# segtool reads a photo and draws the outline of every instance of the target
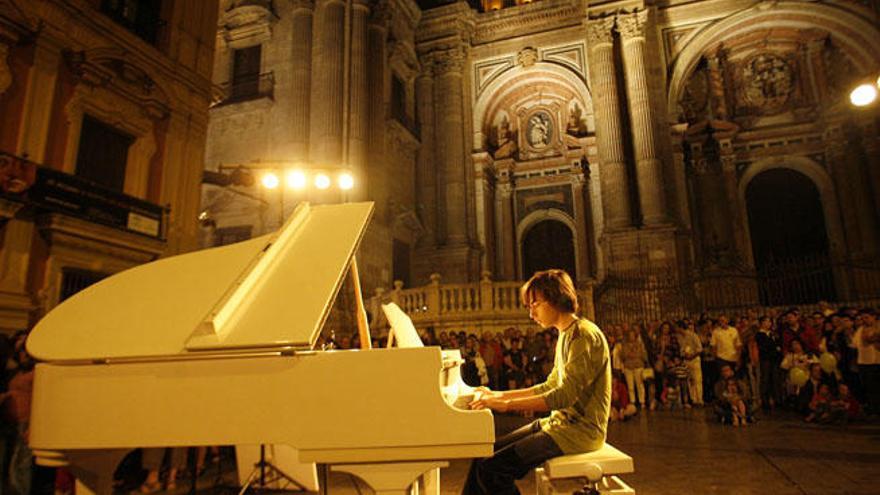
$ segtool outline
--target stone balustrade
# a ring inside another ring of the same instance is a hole
[[[393,289],[387,290],[380,287],[366,305],[373,316],[372,329],[380,332],[388,326],[380,307],[382,303],[394,302],[410,316],[418,329],[433,327],[435,331],[450,330],[480,333],[485,330],[499,331],[512,325],[524,330],[527,326],[536,326],[529,318],[527,309],[521,303],[519,291],[523,281],[492,281],[488,272],[484,272],[480,282],[444,284],[439,274],[432,274],[428,285],[414,288],[404,288],[402,282],[395,281]],[[594,314],[592,284],[578,288],[578,294],[581,306],[581,313],[591,318]]]

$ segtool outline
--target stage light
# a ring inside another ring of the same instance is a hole
[[[331,179],[326,174],[320,173],[315,176],[314,184],[316,188],[323,190],[328,188],[331,184]]]
[[[287,186],[293,189],[300,190],[306,187],[307,183],[307,178],[304,172],[300,170],[293,170],[288,172],[286,178]]]
[[[349,172],[344,172],[338,177],[338,181],[339,187],[343,190],[349,190],[353,188],[354,184],[354,178]]]
[[[279,186],[280,182],[279,178],[276,174],[271,172],[267,172],[261,177],[261,182],[264,187],[268,189],[274,189]]]
[[[878,93],[878,89],[875,85],[869,84],[862,84],[855,88],[850,94],[850,101],[854,106],[861,107],[869,105],[877,99]]]

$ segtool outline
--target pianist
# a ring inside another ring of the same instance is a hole
[[[563,270],[547,270],[535,273],[520,289],[523,304],[529,308],[530,317],[543,328],[556,327],[559,331],[554,366],[545,382],[529,388],[495,392],[481,386],[469,407],[475,409],[491,409],[498,412],[518,411],[551,412],[549,417],[538,420],[498,439],[493,457],[473,460],[463,492],[464,495],[502,495],[519,493],[514,482],[548,459],[562,455],[586,452],[600,448],[605,440],[611,397],[611,372],[608,344],[596,324],[576,316],[578,308],[576,293],[570,277]]]

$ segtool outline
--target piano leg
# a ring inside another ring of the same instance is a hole
[[[112,495],[113,489],[113,475],[117,467],[129,450],[122,449],[118,450],[98,450],[68,451],[66,456],[69,462],[68,469],[76,477],[76,494],[99,495]]]
[[[377,495],[411,495],[410,487],[417,483],[419,477],[430,471],[437,471],[436,482],[433,486],[434,492],[429,491],[426,487],[426,494],[439,493],[439,468],[449,466],[447,461],[426,461],[424,462],[413,462],[335,465],[331,468],[335,471],[347,472],[359,477],[371,487]]]

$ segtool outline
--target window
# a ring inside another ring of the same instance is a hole
[[[135,138],[104,123],[88,115],[84,115],[82,125],[75,175],[86,179],[112,190],[123,192],[126,165],[129,149]]]
[[[107,277],[108,274],[73,268],[62,268],[62,275],[61,290],[59,302],[63,301],[84,289]]]
[[[101,11],[118,24],[150,44],[155,44],[157,40],[158,30],[162,23],[160,15],[163,0],[101,0]]]
[[[232,244],[250,239],[252,234],[252,226],[248,225],[237,226],[218,228],[214,233],[214,246],[220,246]]]
[[[233,50],[231,92],[231,98],[234,100],[243,100],[258,97],[260,93],[261,46],[262,45],[256,45],[251,47]]]

